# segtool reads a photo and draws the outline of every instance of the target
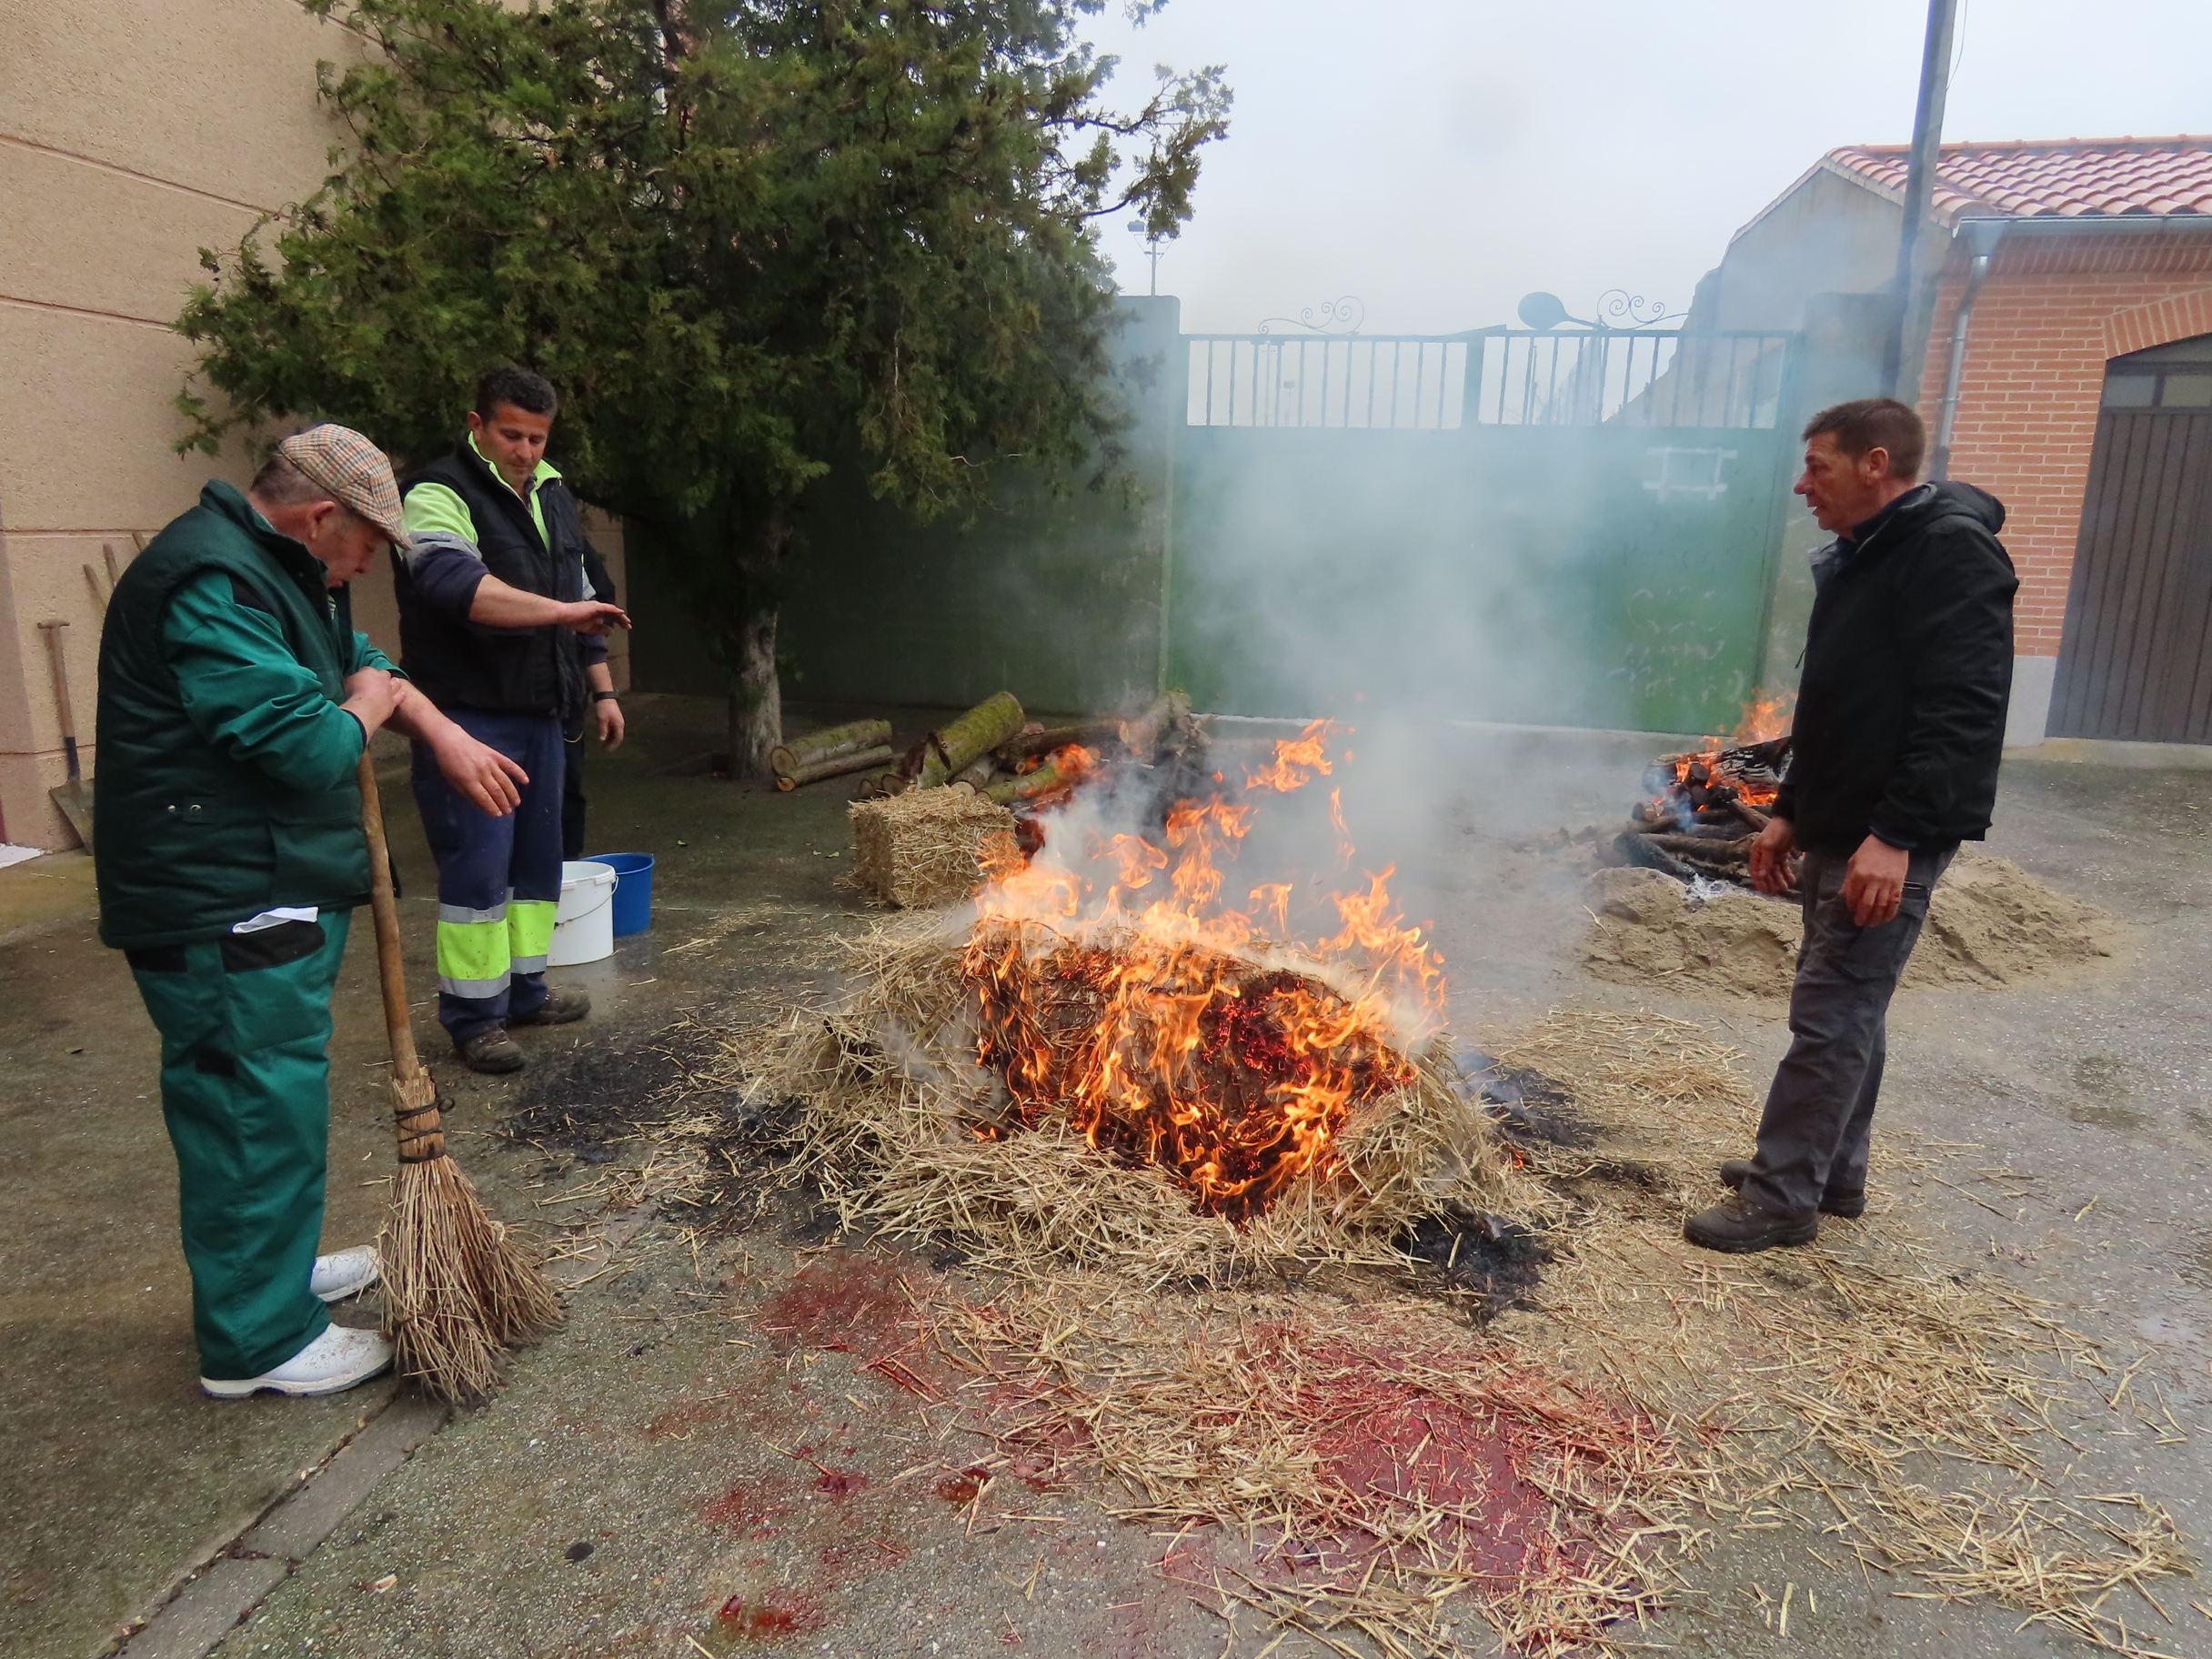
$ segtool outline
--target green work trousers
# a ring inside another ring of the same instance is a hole
[[[195,1328],[204,1376],[223,1381],[256,1377],[293,1357],[328,1325],[328,1313],[308,1287],[323,1225],[328,1128],[328,1053],[332,997],[351,918],[347,912],[325,910],[315,921],[290,920],[245,934],[127,953],[140,994],[162,1039],[161,1087],[165,1120],[178,1161],[182,1242],[193,1284]]]

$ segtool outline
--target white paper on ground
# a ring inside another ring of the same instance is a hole
[[[44,849],[0,842],[0,869],[43,856]]]

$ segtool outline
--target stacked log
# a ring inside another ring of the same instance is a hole
[[[810,733],[772,749],[769,761],[779,790],[788,792],[809,782],[886,765],[892,759],[890,722],[882,719],[863,719]]]
[[[1749,854],[1753,844],[1771,816],[1756,802],[1772,800],[1790,750],[1791,738],[1786,735],[1768,742],[1655,758],[1644,779],[1653,796],[1632,809],[1631,820],[1615,838],[1614,852],[1628,864],[1658,870],[1681,880],[1716,879],[1750,886]]]

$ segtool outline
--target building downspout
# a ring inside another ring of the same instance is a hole
[[[1986,276],[1996,245],[2005,233],[2003,223],[1974,220],[1962,227],[1962,234],[1967,238],[1971,257],[1967,282],[1956,312],[1929,478],[1936,481],[1947,478],[1959,404],[1970,320],[1978,292]]]

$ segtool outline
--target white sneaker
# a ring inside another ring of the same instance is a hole
[[[373,1246],[356,1246],[316,1259],[311,1273],[309,1291],[327,1304],[357,1295],[378,1282],[380,1276],[380,1262]]]
[[[264,1389],[297,1398],[325,1395],[347,1390],[380,1373],[393,1363],[394,1349],[377,1332],[332,1324],[289,1360],[256,1378],[238,1380],[200,1378],[203,1392],[216,1398],[244,1398]]]

